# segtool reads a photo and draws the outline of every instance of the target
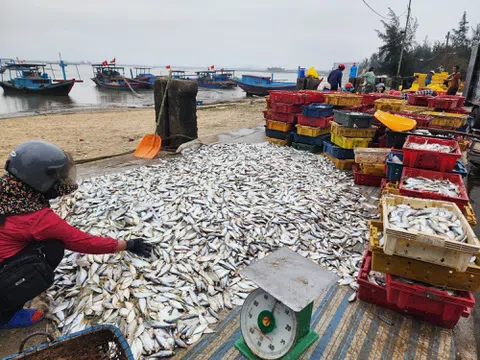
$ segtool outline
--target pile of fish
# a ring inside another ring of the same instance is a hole
[[[428,143],[428,139],[423,143],[419,143],[409,142],[406,147],[409,148],[415,149],[419,149],[447,153],[451,153],[456,151],[456,148],[451,146],[439,144],[437,143]]]
[[[380,272],[372,270],[368,273],[367,279],[368,277],[368,281],[374,284],[382,287],[386,287],[386,277],[385,273]]]
[[[446,292],[449,296],[453,296],[460,297],[464,295],[459,291],[446,289],[443,287],[436,286],[426,283],[395,276],[392,276],[392,279],[396,281],[401,282],[405,284],[412,285],[416,284],[433,289],[439,291]]]
[[[447,179],[429,179],[424,177],[418,176],[420,177],[408,177],[403,181],[403,187],[410,190],[418,190],[432,192],[451,197],[458,197],[460,194],[460,187],[456,184]]]
[[[242,303],[255,286],[239,276],[239,270],[280,247],[286,246],[339,275],[341,284],[357,289],[356,279],[367,235],[366,220],[372,218],[376,207],[369,204],[353,183],[351,175],[337,170],[324,157],[264,143],[252,145],[242,144],[216,145],[201,148],[196,151],[185,150],[181,156],[163,160],[159,164],[85,180],[80,183],[79,190],[70,197],[54,205],[55,210],[72,225],[90,233],[120,239],[143,238],[156,246],[151,259],[140,259],[126,252],[108,255],[85,255],[69,252],[58,268],[55,285],[48,291],[53,302],[49,316],[65,335],[96,324],[115,324],[125,336],[136,358],[143,356],[159,357],[172,355],[176,347],[185,347],[199,340],[203,334],[211,333],[222,309],[229,309]]]
[[[467,241],[467,234],[461,223],[460,219],[452,212],[443,208],[433,207],[417,209],[405,204],[401,204],[394,206],[388,205],[388,217],[391,228],[412,232],[419,232],[434,235],[438,235],[446,237],[451,240],[462,242]]]

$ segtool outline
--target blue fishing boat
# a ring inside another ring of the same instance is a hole
[[[133,76],[133,72],[131,68],[130,70],[131,72],[131,76],[135,81],[140,83],[140,88],[143,89],[153,89],[154,87],[154,83],[156,79],[156,76],[150,72],[152,68],[148,67],[135,67],[135,76]]]
[[[114,90],[125,91],[138,90],[141,84],[130,78],[126,78],[124,72],[124,68],[111,64],[105,62],[100,64],[94,64],[92,65],[94,76],[91,80],[99,87],[102,88]]]
[[[245,91],[247,96],[256,95],[260,96],[264,96],[268,95],[270,90],[296,90],[296,82],[290,82],[274,81],[272,73],[271,77],[250,75],[242,75],[241,79],[235,77],[233,80],[237,85]]]
[[[1,78],[0,85],[3,89],[5,94],[30,94],[51,95],[64,96],[68,95],[76,81],[73,79],[68,79],[64,76],[64,80],[52,80],[48,74],[45,71],[46,64],[34,63],[12,63],[10,62],[3,65],[0,70]],[[8,71],[10,80],[4,80],[4,74]]]
[[[223,70],[217,70],[197,71],[196,74],[197,76],[196,81],[199,87],[214,89],[229,89],[235,87],[236,85],[232,80],[234,74],[234,70]]]

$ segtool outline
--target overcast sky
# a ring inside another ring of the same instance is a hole
[[[360,0],[225,0],[221,1],[203,0],[62,0],[0,0],[0,57],[18,57],[22,59],[55,59],[60,51],[65,59],[99,61],[116,57],[118,63],[198,66],[235,67],[255,67],[280,66],[290,68],[313,65],[321,69],[331,68],[334,62],[350,62],[368,57],[380,44],[374,29],[382,29],[381,18],[375,14]],[[418,20],[417,42],[427,36],[432,41],[444,41],[447,31],[457,26],[465,9],[471,26],[480,22],[479,0],[412,0],[412,13]],[[386,16],[390,7],[399,15],[406,11],[408,0],[366,0],[376,11]],[[403,27],[406,19],[405,15],[400,18]]]

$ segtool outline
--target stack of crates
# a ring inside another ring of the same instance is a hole
[[[385,178],[385,160],[389,152],[389,149],[383,148],[358,148],[354,150],[356,164],[353,168],[354,178],[354,182],[358,184],[379,187],[381,187],[382,182]]]
[[[409,315],[445,328],[453,328],[461,317],[468,317],[475,304],[473,293],[480,289],[480,260],[477,255],[480,250],[480,243],[466,219],[454,203],[427,199],[418,199],[396,195],[390,195],[382,199],[381,217],[382,221],[369,221],[369,248],[365,254],[358,278],[359,287],[358,299],[370,302],[397,312]],[[390,207],[405,204],[417,209],[443,208],[452,212],[460,219],[461,225],[468,237],[463,244],[438,236],[391,227],[388,216]],[[370,281],[374,278],[375,282]]]
[[[307,151],[314,153],[319,153],[323,151],[323,142],[330,139],[330,124],[333,117],[333,106],[328,104],[320,103],[314,103],[312,104],[303,106],[302,113],[297,116],[297,120],[296,131],[292,131],[292,145],[295,149]]]
[[[324,141],[324,153],[335,165],[338,169],[352,169],[354,162],[354,149],[359,147],[366,148],[372,140],[375,135],[377,128],[372,126],[373,120],[373,115],[364,113],[341,110],[334,110],[334,122],[331,123],[331,141]]]

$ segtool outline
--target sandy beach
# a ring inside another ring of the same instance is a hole
[[[57,144],[65,150],[71,152],[75,160],[81,160],[133,151],[145,134],[152,133],[155,127],[155,113],[153,109],[126,109],[107,111],[99,111],[44,115],[16,118],[0,119],[2,130],[0,134],[0,164],[4,164],[11,150],[24,141],[35,139],[45,140]],[[265,103],[261,101],[222,105],[212,108],[200,108],[197,112],[199,137],[218,134],[234,130],[256,126],[263,121],[262,111],[265,107]]]

